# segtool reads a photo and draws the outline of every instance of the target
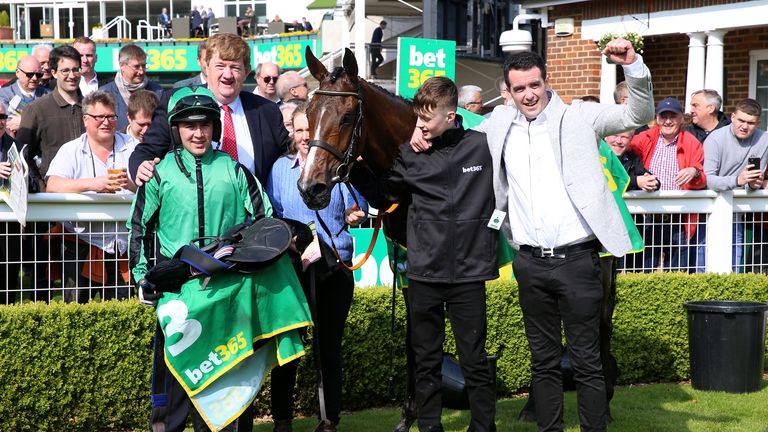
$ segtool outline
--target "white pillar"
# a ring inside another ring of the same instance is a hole
[[[601,55],[601,65],[600,88],[599,98],[602,103],[607,103],[614,100],[613,93],[617,84],[616,79],[617,81],[616,65],[607,63],[607,58],[603,55]]]
[[[365,0],[355,0],[354,19],[355,26],[354,43],[355,47],[354,51],[358,66],[358,75],[362,77],[368,77],[368,60],[367,51],[365,47],[366,39],[366,27]]]
[[[717,91],[722,97],[723,93],[723,41],[727,30],[716,30],[707,32],[707,46],[706,61],[705,84],[705,88],[711,89]]]
[[[685,100],[685,106],[686,112],[690,112],[691,94],[695,91],[703,89],[705,84],[705,32],[696,32],[694,33],[689,33],[689,45],[687,74]]]
[[[719,193],[713,204],[712,211],[707,219],[706,226],[706,271],[716,273],[732,273],[731,255],[733,243],[732,238],[732,234],[734,215],[733,194],[733,190],[727,190]]]

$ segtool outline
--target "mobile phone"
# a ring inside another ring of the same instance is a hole
[[[748,164],[754,165],[753,166],[752,170],[760,170],[760,166],[761,160],[759,157],[749,157],[748,160]]]

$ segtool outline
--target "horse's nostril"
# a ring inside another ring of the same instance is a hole
[[[327,191],[328,189],[326,184],[322,183],[315,183],[308,188],[308,195],[311,196],[318,197],[323,195],[328,192]]]

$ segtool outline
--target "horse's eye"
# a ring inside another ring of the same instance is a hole
[[[349,112],[348,111],[341,119],[341,125],[351,125],[353,122],[353,113]]]

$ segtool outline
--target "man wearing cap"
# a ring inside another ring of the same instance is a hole
[[[687,190],[704,189],[706,185],[706,177],[703,172],[704,154],[702,144],[690,133],[682,130],[683,122],[683,107],[677,99],[668,97],[658,103],[656,110],[656,126],[633,137],[630,149],[641,157],[644,164],[657,179],[660,185],[660,190]],[[652,246],[649,241],[654,242],[656,247],[646,249],[644,268],[648,272],[658,267],[661,252],[664,251],[664,268],[682,270],[687,266],[688,252],[687,248],[688,240],[695,234],[696,224],[691,222],[691,215],[667,215],[653,217],[654,223],[646,224],[644,235],[647,246]]]

